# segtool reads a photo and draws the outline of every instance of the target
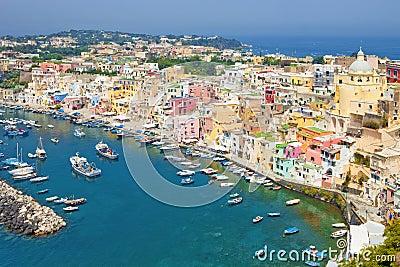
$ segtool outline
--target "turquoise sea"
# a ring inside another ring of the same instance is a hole
[[[30,238],[6,231],[0,227],[0,266],[264,266],[306,266],[301,262],[261,262],[253,258],[254,252],[266,245],[271,249],[301,250],[311,245],[316,245],[320,249],[335,245],[335,240],[331,240],[329,234],[334,230],[330,224],[343,221],[338,209],[302,195],[283,189],[279,191],[272,191],[262,187],[250,193],[248,183],[241,181],[231,192],[240,192],[245,200],[239,206],[229,207],[226,203],[228,195],[209,205],[193,208],[178,208],[161,203],[144,193],[132,178],[124,160],[121,142],[116,136],[97,128],[85,128],[86,137],[80,139],[72,135],[75,126],[67,121],[54,119],[50,116],[19,111],[4,116],[12,116],[39,121],[44,127],[30,130],[29,137],[19,138],[11,138],[3,137],[4,144],[0,146],[0,151],[8,157],[16,156],[16,142],[23,148],[24,160],[31,161],[26,156],[28,152],[34,152],[40,135],[48,155],[47,161],[38,162],[39,175],[50,175],[49,180],[41,184],[32,184],[28,181],[15,183],[4,170],[0,175],[15,187],[32,196],[45,205],[49,205],[67,221],[67,227],[55,234],[47,237]],[[94,179],[89,179],[76,175],[70,167],[69,158],[78,151],[101,168],[103,175]],[[46,203],[45,198],[53,195],[83,197],[88,200],[77,212],[66,214],[62,211],[62,207]],[[149,148],[149,154],[160,173],[178,181],[177,169],[166,161],[158,149]],[[94,146],[99,140],[104,140],[111,147],[116,149],[120,154],[119,161],[111,161],[97,155]],[[300,233],[282,238],[283,229],[298,226]],[[140,155],[144,150],[132,139],[125,139],[125,144],[131,146]],[[286,207],[285,201],[293,198],[301,198],[301,205]],[[281,212],[282,216],[277,218],[268,218],[265,213],[270,211]],[[196,184],[206,184],[208,179],[196,173]],[[264,215],[264,220],[258,224],[253,224],[251,219],[257,215]],[[49,193],[38,196],[37,191],[48,187]],[[61,141],[55,145],[49,139],[56,135]],[[46,129],[47,124],[55,124],[55,129]]]

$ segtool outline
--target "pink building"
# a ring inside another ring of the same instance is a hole
[[[313,163],[320,166],[322,165],[322,158],[321,153],[324,148],[328,148],[332,145],[336,145],[337,144],[344,139],[344,138],[336,134],[332,134],[330,135],[322,136],[313,138],[311,143],[308,147],[306,151],[306,161],[309,162]]]
[[[203,84],[191,85],[188,87],[189,95],[196,98],[199,102],[206,103],[208,103],[215,99],[216,95],[216,91],[214,87],[210,84],[209,84],[201,83]]]
[[[196,109],[197,103],[197,99],[192,97],[181,97],[179,98],[173,98],[170,100],[170,104],[172,112],[171,115],[172,117],[190,114],[190,113]]]
[[[174,137],[178,142],[182,142],[183,140],[194,139],[198,140],[199,138],[199,118],[175,117],[173,121],[174,129]]]
[[[301,152],[302,143],[298,142],[292,142],[287,145],[284,150],[284,155],[288,158],[299,158],[300,155],[302,151]]]
[[[40,63],[40,68],[44,69],[51,68],[57,71],[58,72],[65,72],[69,69],[72,69],[72,65],[70,64],[58,64],[50,62],[44,62]]]
[[[213,128],[213,122],[211,117],[210,117],[203,116],[199,117],[199,135],[200,139],[204,140],[206,134],[210,134]]]

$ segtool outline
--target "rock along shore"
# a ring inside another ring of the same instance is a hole
[[[46,235],[54,233],[66,226],[66,222],[50,208],[46,206],[43,206],[30,196],[25,195],[20,191],[15,189],[9,185],[3,180],[0,179],[0,223],[5,225],[8,230],[12,231],[19,232],[25,235],[36,236]]]

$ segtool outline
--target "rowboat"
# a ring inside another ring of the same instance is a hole
[[[65,207],[62,209],[66,212],[71,212],[79,210],[79,207],[77,206],[67,206],[69,207]]]
[[[291,199],[293,200],[286,201],[286,205],[289,206],[295,205],[300,203],[300,199]]]
[[[255,216],[257,217],[253,218],[252,222],[253,220],[253,223],[257,223],[261,221],[263,218],[262,216]]]
[[[290,234],[294,234],[300,231],[299,230],[297,227],[292,227],[290,228],[289,228],[285,230],[284,229],[284,234],[286,235]]]

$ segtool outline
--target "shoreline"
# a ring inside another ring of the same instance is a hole
[[[210,153],[214,155],[222,157],[254,172],[264,177],[271,180],[275,183],[284,187],[287,189],[300,193],[304,195],[334,206],[338,208],[342,211],[342,217],[349,226],[351,223],[352,213],[358,218],[358,223],[364,223],[362,215],[357,212],[359,210],[367,210],[375,208],[364,203],[360,200],[356,201],[355,199],[347,200],[348,197],[352,198],[356,198],[358,197],[347,194],[343,197],[343,193],[337,190],[324,188],[298,183],[295,181],[289,180],[277,175],[270,170],[260,170],[260,167],[237,157],[231,154],[223,154],[211,151],[200,147],[196,145],[192,146],[177,142],[167,137],[166,140],[179,144],[179,146],[187,148],[191,147],[196,150],[201,152]],[[300,191],[301,187],[305,187],[335,195],[336,196],[340,196],[343,201],[345,201],[345,205],[342,206],[327,200],[320,194],[307,194],[304,189]],[[40,110],[45,114],[59,114],[57,110],[37,105],[15,103],[9,103],[1,101],[0,103],[9,105],[10,106],[23,106],[25,111],[29,108],[37,111]],[[87,109],[75,110],[80,113],[80,118],[88,121],[93,120],[92,117],[106,121],[112,122],[112,117],[110,117],[99,115],[94,115]],[[136,130],[142,130],[141,126],[145,123],[140,120],[134,120],[132,118],[127,122],[123,123],[130,128],[124,129],[124,133],[131,134],[136,134]],[[375,213],[369,214],[369,219],[380,223],[384,220],[379,217]],[[65,110],[63,114],[69,114],[75,111],[71,110]],[[354,202],[358,202],[358,208]]]

